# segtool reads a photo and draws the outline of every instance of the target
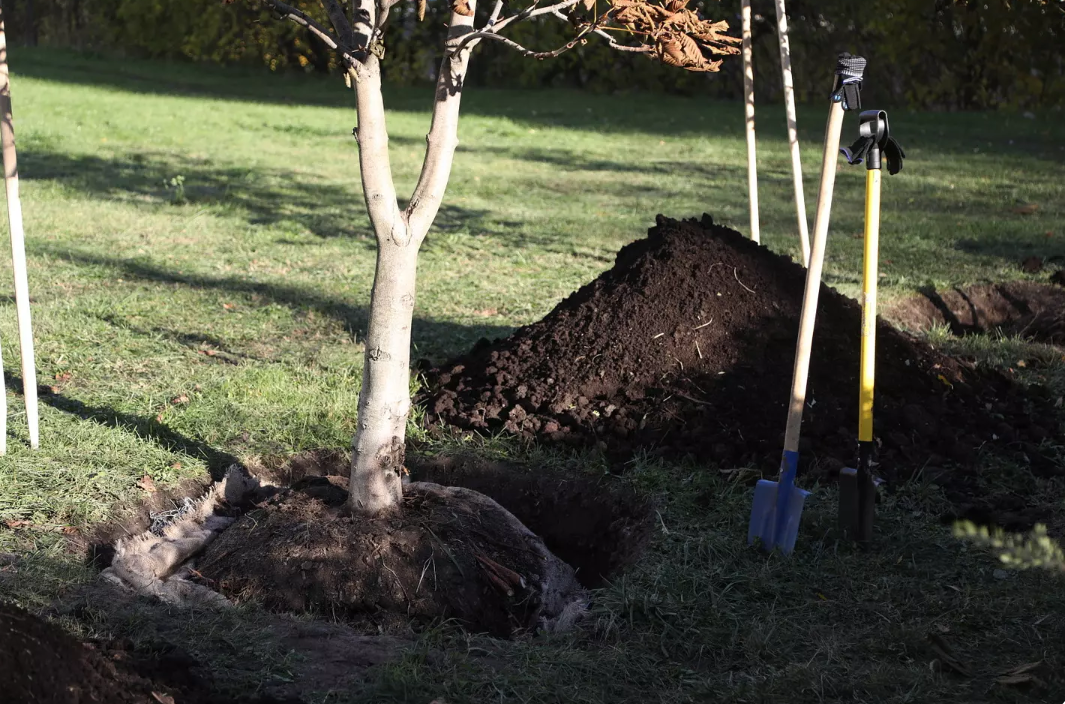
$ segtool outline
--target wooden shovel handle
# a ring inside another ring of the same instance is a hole
[[[805,402],[812,343],[826,245],[844,112],[841,102],[833,101],[831,105],[826,130],[819,192],[813,237],[794,363],[791,399],[788,412],[784,451],[798,452],[801,424]]]

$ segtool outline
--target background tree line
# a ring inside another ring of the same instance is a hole
[[[869,99],[887,104],[939,109],[1028,108],[1065,105],[1065,0],[788,0],[796,84],[799,100],[822,99],[838,52],[845,49],[871,58],[867,83]],[[16,42],[121,53],[130,56],[264,65],[274,70],[336,71],[336,60],[324,47],[290,23],[274,22],[265,8],[254,1],[226,5],[218,0],[4,0],[9,35]],[[569,86],[599,91],[644,90],[741,98],[742,79],[739,60],[727,61],[721,73],[708,75],[677,71],[637,55],[619,55],[592,39],[584,46],[550,61],[530,61],[500,46],[486,45],[471,66],[469,80],[476,84],[526,87]],[[407,83],[433,81],[448,7],[442,2],[429,3],[425,19],[419,23],[414,1],[395,6],[384,67],[389,81]],[[754,40],[759,102],[781,98],[773,0],[754,0]],[[527,46],[551,49],[568,41],[572,31],[555,20],[517,25],[512,36]],[[738,34],[739,0],[693,0],[708,16],[728,20]],[[292,4],[325,22],[324,12],[317,0],[292,0]]]

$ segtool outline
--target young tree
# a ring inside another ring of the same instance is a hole
[[[402,496],[401,472],[404,459],[405,431],[410,406],[409,361],[418,251],[441,205],[456,150],[460,103],[471,53],[481,41],[499,42],[530,58],[543,59],[558,55],[595,37],[618,51],[637,52],[686,70],[708,72],[718,71],[722,56],[737,53],[737,39],[726,35],[728,23],[707,21],[687,6],[689,0],[601,0],[536,0],[505,15],[504,0],[496,0],[480,27],[475,26],[477,0],[451,0],[449,26],[436,83],[431,124],[420,178],[406,207],[400,208],[391,172],[380,66],[385,53],[383,38],[391,8],[400,0],[353,0],[350,13],[339,0],[322,0],[332,32],[300,9],[279,0],[262,0],[279,15],[302,26],[340,55],[356,95],[358,148],[363,191],[378,247],[351,471],[350,501],[351,509],[372,515],[395,506]],[[552,51],[533,51],[501,33],[516,22],[540,17],[559,20],[573,26],[573,39]],[[419,18],[424,17],[426,0],[417,0]]]

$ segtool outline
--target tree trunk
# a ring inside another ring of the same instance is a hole
[[[367,513],[378,513],[396,505],[402,496],[400,474],[404,457],[405,427],[410,405],[409,378],[409,360],[415,288],[416,261],[420,240],[412,240],[397,202],[388,158],[388,139],[381,88],[380,67],[377,57],[371,56],[350,72],[356,91],[358,115],[357,137],[360,151],[360,171],[368,211],[378,244],[378,251],[365,350],[364,370],[358,408],[357,430],[354,438],[349,501],[353,509]]]
[[[349,71],[357,96],[360,167],[367,207],[378,245],[363,374],[349,488],[349,502],[352,510],[372,514],[388,510],[402,499],[401,475],[405,453],[405,429],[410,407],[409,363],[418,251],[438,211],[449,177],[456,148],[460,98],[473,42],[457,50],[462,37],[472,29],[472,10],[469,16],[452,13],[448,44],[438,78],[432,121],[421,175],[406,212],[399,210],[391,173],[378,58],[371,55]],[[468,0],[469,7],[475,8],[475,0]]]
[[[418,246],[412,242],[402,246],[389,238],[379,244],[372,296],[362,384],[359,400],[357,430],[354,440],[350,498],[353,508],[366,513],[377,513],[397,504],[402,495],[400,474],[404,462],[405,429],[410,407],[409,364]]]

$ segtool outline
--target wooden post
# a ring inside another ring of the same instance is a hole
[[[37,385],[30,311],[27,269],[22,214],[19,193],[17,164],[15,147],[5,29],[3,11],[0,7],[0,147],[2,151],[12,252],[15,294],[24,393],[31,448],[36,449],[39,445]],[[6,431],[5,442],[0,448],[6,450]]]
[[[804,265],[809,266],[810,247],[807,216],[804,195],[800,154],[797,133],[796,105],[795,101],[785,0],[776,0],[776,10],[778,22],[778,32],[787,120],[787,130],[792,163],[797,218]]]
[[[744,77],[745,117],[747,147],[751,238],[756,242],[760,242],[755,132],[753,56],[752,45],[751,9],[750,0],[742,0],[742,50]]]

